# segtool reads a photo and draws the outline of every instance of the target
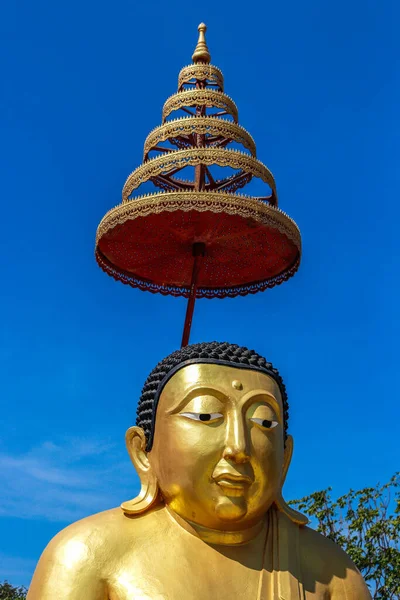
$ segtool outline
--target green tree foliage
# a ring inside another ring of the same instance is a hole
[[[27,591],[25,587],[15,587],[10,584],[6,581],[0,584],[0,600],[25,600]]]
[[[314,493],[306,497],[290,502],[293,506],[310,517],[312,526],[317,526],[317,530],[343,548],[359,569],[368,585],[373,599],[386,600],[400,600],[400,473],[396,473],[388,483],[356,491],[352,490],[334,501],[331,496],[331,488]]]

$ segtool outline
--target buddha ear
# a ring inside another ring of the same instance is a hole
[[[152,471],[146,452],[146,441],[145,434],[142,428],[138,427],[132,427],[127,430],[125,438],[128,451],[133,464],[139,476],[141,484],[141,489],[137,497],[131,500],[122,503],[121,508],[126,515],[135,515],[145,512],[159,500],[159,489],[157,480],[155,475]]]
[[[292,436],[288,436],[286,440],[284,454],[284,460],[282,472],[281,486],[275,501],[277,508],[289,518],[293,522],[299,525],[305,525],[309,522],[308,518],[290,507],[283,498],[282,490],[287,474],[290,465],[293,452],[293,440]]]

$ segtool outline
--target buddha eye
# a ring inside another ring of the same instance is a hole
[[[180,416],[182,416],[193,420],[205,422],[210,423],[210,422],[214,422],[224,416],[220,413],[197,413],[187,412],[185,413],[180,413]]]
[[[266,419],[256,418],[251,418],[250,420],[263,428],[267,429],[271,429],[277,426],[279,422],[275,421]]]

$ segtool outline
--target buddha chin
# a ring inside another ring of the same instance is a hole
[[[222,521],[226,523],[233,522],[238,522],[245,518],[247,511],[247,502],[243,495],[236,491],[232,490],[224,496],[221,496],[218,500],[215,508],[216,516]]]

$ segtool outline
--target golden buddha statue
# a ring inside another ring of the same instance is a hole
[[[127,430],[126,439],[128,451],[141,480],[141,490],[138,496],[117,508],[88,517],[66,528],[51,541],[40,560],[28,594],[28,600],[230,600],[238,598],[245,600],[368,600],[370,595],[361,575],[346,554],[332,542],[306,526],[307,519],[289,507],[282,498],[282,487],[290,464],[293,442],[287,434],[288,404],[285,387],[277,369],[253,351],[232,344],[212,342],[187,346],[161,361],[146,380],[138,407],[137,426]]]

